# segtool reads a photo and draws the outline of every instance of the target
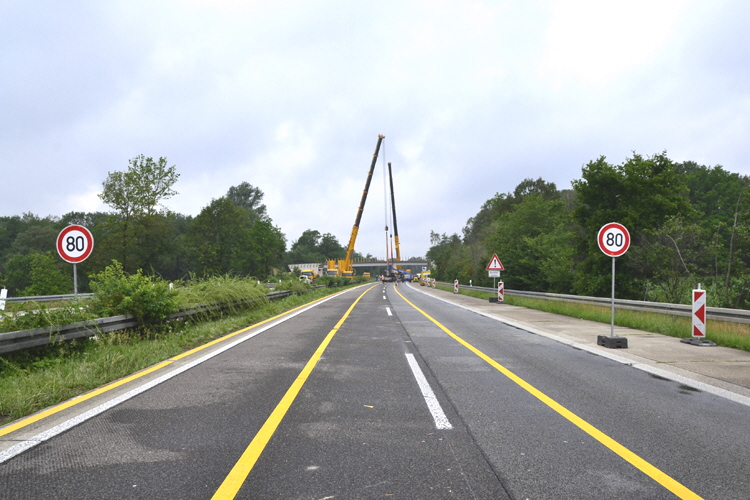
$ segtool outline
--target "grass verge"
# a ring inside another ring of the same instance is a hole
[[[327,288],[312,291],[304,295],[292,295],[281,300],[260,303],[257,307],[196,323],[170,324],[167,328],[151,331],[122,331],[99,335],[94,339],[66,342],[15,353],[0,355],[0,426],[66,400],[143,369],[205,343],[307,303],[341,291],[343,288]]]
[[[635,311],[624,309],[615,309],[615,325],[681,338],[687,338],[691,336],[692,323],[690,317],[676,316],[656,313]],[[611,309],[607,307],[585,305],[559,301],[510,296],[506,294],[504,302],[508,304],[607,324],[611,324]],[[706,338],[721,346],[750,351],[750,325],[738,323],[709,320],[706,326]],[[458,293],[487,300],[496,294],[489,292],[460,288]],[[452,292],[454,288],[438,284],[437,288],[445,291]]]

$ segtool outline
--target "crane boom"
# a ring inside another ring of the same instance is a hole
[[[358,233],[359,226],[366,201],[373,173],[377,160],[379,151],[384,135],[379,134],[373,157],[363,192],[346,252],[345,259],[338,262],[338,274],[346,276],[348,274],[353,276],[351,261],[352,255],[354,251],[354,247]]]
[[[396,254],[396,261],[399,262],[401,261],[400,248],[397,224],[396,211],[395,198],[391,166],[391,162],[388,162],[388,168],[390,184],[391,198],[392,203],[393,225],[394,235]]]

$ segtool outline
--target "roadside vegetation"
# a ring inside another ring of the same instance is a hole
[[[583,166],[580,179],[571,180],[572,189],[559,190],[555,184],[541,179],[525,179],[509,192],[499,192],[478,207],[478,212],[452,234],[431,233],[431,246],[426,256],[432,263],[432,277],[440,281],[489,286],[493,283],[485,269],[493,254],[497,254],[504,266],[503,279],[507,289],[603,297],[611,296],[611,259],[598,249],[597,234],[606,223],[615,222],[623,224],[631,235],[630,249],[616,262],[616,297],[626,299],[688,304],[691,299],[691,291],[700,283],[707,292],[708,306],[750,309],[750,177],[732,172],[719,165],[708,166],[689,161],[675,163],[664,153],[645,156],[634,153],[621,164],[613,164],[600,157]]]
[[[656,313],[616,309],[615,314],[615,324],[619,326],[681,338],[687,338],[691,336],[691,318]],[[611,320],[611,308],[605,307],[570,303],[568,302],[511,296],[506,294],[503,302],[508,304],[576,318],[610,324]],[[750,351],[750,325],[728,322],[709,320],[706,326],[706,338],[721,346]],[[460,288],[458,293],[487,300],[491,297],[495,297],[496,293],[483,291]],[[453,287],[437,284],[437,288],[452,293]]]
[[[73,267],[61,259],[54,250],[57,236],[67,225],[76,224],[86,226],[94,237],[95,247],[89,258],[77,264],[78,293],[94,292],[90,282],[117,261],[123,272],[133,277],[134,284],[148,277],[160,277],[168,282],[193,281],[194,277],[233,276],[253,277],[262,282],[285,280],[295,264],[318,263],[345,258],[346,249],[334,235],[307,228],[296,240],[288,241],[287,236],[273,222],[263,201],[264,191],[248,182],[229,187],[225,195],[210,201],[197,216],[187,216],[167,210],[162,204],[177,193],[175,189],[179,176],[176,166],[169,166],[166,158],[148,158],[140,155],[128,161],[127,169],[111,171],[103,182],[99,198],[112,209],[108,212],[70,212],[61,216],[40,217],[32,213],[0,217],[0,288],[7,288],[8,297],[27,297],[73,293]],[[354,250],[352,260],[375,260],[371,254],[362,255]]]
[[[0,355],[0,425],[30,414],[131,374],[186,351],[299,306],[341,291],[343,287],[313,289],[295,279],[284,280],[276,289],[290,289],[293,295],[278,300],[268,301],[265,296],[270,290],[253,280],[226,276],[192,280],[189,285],[174,288],[162,287],[157,301],[164,309],[144,311],[138,297],[149,300],[154,298],[140,289],[156,288],[141,275],[120,275],[115,265],[106,273],[111,296],[117,296],[122,286],[135,286],[130,291],[132,300],[103,300],[95,298],[87,304],[94,310],[122,313],[141,310],[145,316],[157,317],[179,308],[193,308],[201,304],[222,303],[230,306],[187,321],[157,323],[138,329],[99,334],[89,339],[76,340]],[[77,303],[65,308],[66,313],[44,309],[47,313],[31,312],[12,321],[22,321],[25,316],[36,316],[41,322],[72,319],[72,310],[85,306]],[[344,285],[353,286],[359,284],[348,281]]]

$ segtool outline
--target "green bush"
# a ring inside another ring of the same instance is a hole
[[[55,259],[52,252],[29,254],[30,264],[30,286],[23,289],[20,293],[23,296],[34,296],[51,295],[68,294],[73,292],[73,282],[72,275],[68,275],[62,271],[59,262],[59,258]]]
[[[169,284],[160,278],[151,276],[145,276],[140,269],[135,275],[126,275],[120,263],[113,259],[112,265],[106,267],[104,271],[91,275],[90,286],[94,294],[90,304],[91,311],[102,317],[132,314],[138,321],[155,321],[162,320],[178,310],[176,297],[177,293],[169,288]]]
[[[310,291],[311,285],[302,282],[297,279],[283,280],[281,284],[276,287],[275,290],[280,291],[287,290],[291,292],[296,295],[301,295],[305,294]]]
[[[27,302],[14,307],[12,312],[7,312],[0,311],[0,333],[65,325],[95,318],[86,308],[82,307],[83,302],[72,301],[62,305],[58,304],[50,305],[43,303]]]
[[[316,279],[315,284],[318,285],[324,285],[328,287],[342,286],[345,285],[350,284],[354,281],[347,278],[331,276],[321,276],[320,278]]]
[[[178,293],[178,303],[180,311],[208,305],[226,304],[228,312],[236,312],[245,309],[252,304],[266,303],[266,295],[269,290],[265,285],[261,285],[253,278],[245,278],[228,275],[221,275],[204,278],[197,278],[193,276],[185,282],[178,282],[175,288]]]

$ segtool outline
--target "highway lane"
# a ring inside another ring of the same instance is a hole
[[[597,440],[454,339],[423,326],[425,316],[406,303],[394,307],[419,352],[500,477],[513,498],[676,498],[664,487],[674,480],[685,487],[681,498],[750,498],[750,487],[747,481],[750,441],[748,408],[588,353],[451,306],[420,293],[418,287],[398,287],[404,296],[466,342],[539,392],[583,420],[586,430],[614,439],[627,452],[636,454],[635,465],[656,468],[655,476],[665,484],[653,480],[617,454]]]
[[[449,430],[438,429],[409,366],[407,354],[413,354],[412,344],[395,315],[389,316],[387,310],[392,295],[379,286],[366,294],[336,335],[310,378],[240,491],[239,498],[508,498],[498,479],[456,415],[449,410],[446,417],[453,427]]]
[[[409,343],[394,316],[388,316],[381,285],[367,292],[345,321],[339,323],[361,290],[345,293],[253,338],[153,388],[0,465],[0,498],[59,498],[211,498],[279,403],[326,337],[332,340],[240,491],[221,492],[239,498],[369,498],[393,495],[403,498],[439,498],[452,495],[462,498],[507,498],[491,468],[466,431],[457,426],[448,432],[437,429],[407,360]]]
[[[365,287],[342,294],[272,328],[0,465],[0,498],[384,498],[677,498],[668,488],[684,498],[749,498],[750,492],[745,476],[750,462],[747,408],[508,326],[426,296],[415,286],[376,285],[359,298]],[[409,359],[435,394],[425,399]],[[267,443],[258,437],[261,430],[269,431]]]

